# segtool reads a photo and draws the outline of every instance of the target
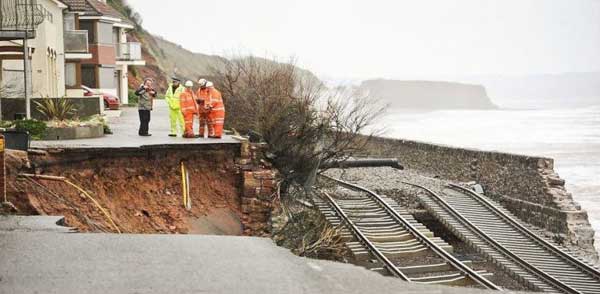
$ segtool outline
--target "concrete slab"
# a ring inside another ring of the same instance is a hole
[[[225,136],[221,139],[211,139],[207,138],[189,139],[168,137],[169,131],[169,125],[168,108],[164,100],[155,100],[155,108],[151,115],[150,129],[151,137],[142,137],[138,136],[139,119],[137,107],[126,107],[120,110],[121,116],[112,116],[108,118],[113,135],[109,135],[99,138],[75,140],[47,141],[35,141],[31,142],[31,148],[47,149],[51,148],[70,149],[100,148],[104,149],[117,148],[141,148],[153,146],[188,145],[215,144],[239,144],[239,141],[229,136]],[[198,130],[197,124],[194,130]]]
[[[191,235],[126,235],[104,234],[11,233],[0,233],[0,293],[291,293],[472,293],[494,293],[490,291],[440,286],[428,286],[402,282],[398,279],[386,277],[353,265],[300,258],[282,248],[276,247],[270,239],[259,238]]]
[[[71,228],[60,225],[58,225],[64,221],[64,217],[60,216],[28,216],[0,215],[0,231],[9,232],[28,232],[39,231],[52,232],[65,233],[74,232],[75,230]]]

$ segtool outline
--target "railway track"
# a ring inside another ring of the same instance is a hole
[[[342,232],[347,246],[358,260],[367,261],[375,257],[379,263],[370,269],[381,272],[387,272],[397,277],[407,281],[425,284],[466,285],[478,285],[484,288],[502,290],[484,276],[492,275],[484,270],[474,270],[469,266],[470,262],[458,260],[450,253],[452,247],[439,238],[435,238],[429,230],[419,223],[406,211],[402,209],[391,199],[379,195],[362,187],[324,176],[327,179],[342,187],[347,193],[336,193],[335,197],[326,192],[322,192],[322,199],[315,198],[315,203],[331,224],[336,225],[344,225]]]
[[[418,195],[419,200],[434,217],[461,239],[475,248],[490,260],[527,285],[533,290],[557,293],[578,293],[589,294],[600,293],[600,271],[540,237],[525,227],[513,216],[507,211],[483,196],[472,191],[456,185],[446,186],[439,194],[426,187],[410,183],[404,183],[426,192]]]

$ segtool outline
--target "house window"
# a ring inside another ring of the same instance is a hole
[[[88,41],[90,44],[94,44],[97,43],[96,38],[96,33],[95,29],[94,22],[87,20],[81,20],[80,23],[80,29],[83,30],[87,30],[88,34]]]
[[[65,84],[67,88],[75,88],[78,86],[77,79],[77,64],[75,63],[65,63]]]
[[[81,67],[82,83],[84,85],[91,88],[97,88],[96,69],[97,68],[93,65],[82,65]]]
[[[75,14],[71,13],[66,13],[63,17],[64,26],[64,30],[67,31],[71,31],[76,30],[76,27]]]

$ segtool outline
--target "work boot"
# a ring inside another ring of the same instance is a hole
[[[149,137],[147,136],[152,136],[152,134],[147,133],[145,134],[139,134],[140,136]]]
[[[174,134],[170,134],[167,136],[171,137],[175,137],[178,135]]]
[[[184,133],[183,138],[194,138],[196,137],[192,134],[185,134]]]

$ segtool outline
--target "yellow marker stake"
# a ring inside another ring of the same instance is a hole
[[[186,176],[185,167],[183,161],[181,163],[181,171],[182,185],[183,203],[183,204],[185,208],[187,201],[187,187]]]

